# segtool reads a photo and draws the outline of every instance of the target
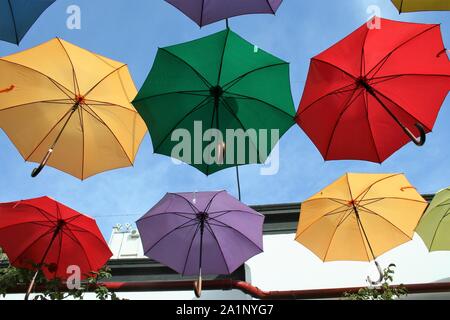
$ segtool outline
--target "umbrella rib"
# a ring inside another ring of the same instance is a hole
[[[216,197],[218,195],[226,191],[218,191],[220,192],[216,192],[210,200],[206,206],[204,212],[208,213],[210,207],[213,201]]]
[[[91,89],[86,92],[83,96],[86,97],[94,90],[95,90],[98,85],[99,85],[105,80],[109,77],[111,76],[118,71],[119,71],[124,67],[128,67],[126,66],[128,65],[124,64],[119,67],[115,69],[108,74],[106,75],[92,87],[91,88]]]
[[[203,18],[204,8],[205,0],[202,0],[201,10],[200,19],[200,26],[203,26]]]
[[[61,122],[72,112],[72,108],[70,108],[55,124],[49,131],[40,141],[32,151],[25,159],[25,161],[28,161],[36,151],[42,144],[46,139]]]
[[[275,12],[272,6],[273,5],[271,5],[269,0],[266,0],[266,2],[272,12],[272,14],[276,15],[275,14]]]
[[[379,217],[385,221],[399,231],[404,235],[410,240],[412,240],[412,237],[408,235],[402,230],[396,226],[391,222],[387,219],[378,213],[362,205],[358,205],[358,208],[362,209],[364,212],[375,215]]]
[[[377,156],[378,162],[380,163],[382,162],[380,157],[379,153],[375,140],[375,138],[372,127],[369,117],[368,102],[368,96],[366,91],[364,91],[364,99],[366,115],[366,118],[373,144],[375,152]]]
[[[74,85],[74,91],[75,93],[80,92],[79,87],[78,80],[76,76],[75,68],[71,58],[61,40],[57,36],[57,39],[59,43],[63,49],[71,65],[72,69]]]
[[[183,275],[185,274],[186,266],[187,268],[187,263],[189,259],[190,254],[193,243],[196,236],[197,235],[200,228],[200,224],[197,224],[197,226],[196,230],[195,230],[188,249],[185,261],[182,272],[182,276]]]
[[[15,36],[16,40],[16,44],[19,45],[19,37],[18,35],[16,21],[14,12],[12,7],[11,0],[8,0],[9,7],[11,15],[13,22]]]
[[[306,231],[321,220],[326,217],[332,216],[333,215],[342,213],[348,210],[348,206],[340,206],[322,215],[314,221],[307,226],[306,228],[296,235],[295,240],[296,240]]]
[[[51,228],[55,226],[53,225],[50,226],[44,223],[48,221],[28,221],[26,222],[22,222],[14,224],[1,227],[0,226],[0,231],[5,229],[12,228],[16,226],[30,224],[38,225],[39,226]]]
[[[365,189],[354,199],[352,200],[356,200],[360,197],[362,198],[358,201],[362,201],[364,198],[368,193],[373,186],[383,181],[394,177],[397,176],[402,175],[400,174],[392,174],[377,180],[369,185],[366,189]],[[365,196],[362,196],[363,195]]]
[[[279,108],[274,105],[260,99],[244,95],[240,94],[237,94],[232,92],[226,91],[227,94],[233,95],[233,97],[231,98],[242,99],[257,101],[266,105],[284,114],[293,120],[294,116]]]
[[[87,114],[91,115],[91,116],[102,124],[104,125],[104,126],[110,133],[114,138],[122,150],[130,164],[131,165],[133,166],[133,162],[121,143],[114,132],[111,129],[101,118],[90,106],[86,104],[86,105],[89,109],[95,116],[94,116],[89,112],[88,112],[86,108],[82,108],[86,111]]]
[[[146,97],[134,100],[133,103],[135,103],[163,96],[177,94],[181,94],[197,96],[206,97],[210,97],[209,91],[207,90],[189,90],[185,91],[179,91],[163,93],[147,96]],[[198,93],[203,92],[208,93],[206,94],[200,94]]]
[[[180,57],[172,53],[165,48],[161,48],[158,50],[162,50],[162,51],[167,53],[180,61],[190,68],[205,84],[208,88],[213,87],[213,85],[202,75],[193,67],[190,64]]]
[[[242,210],[224,210],[222,211],[208,212],[209,217],[210,216],[215,214],[219,214],[220,215],[214,217],[217,218],[224,215],[228,214],[232,212],[245,213],[250,214],[261,217],[261,216],[265,216],[257,212],[256,213],[254,212]]]
[[[196,217],[194,218],[187,217],[182,214],[190,215],[194,215],[192,213],[174,212],[164,212],[162,213],[154,214],[152,215],[140,218],[137,222],[140,222],[151,218],[156,217],[163,215],[167,215],[172,214],[180,217],[185,218],[189,220],[196,220]]]
[[[35,209],[46,219],[50,222],[54,224],[55,227],[56,225],[56,224],[53,219],[52,221],[52,216],[49,214],[50,217],[47,216],[45,211],[38,207],[28,203],[21,201],[19,201],[18,205],[22,205],[34,208]]]
[[[433,245],[438,232],[441,225],[444,219],[446,218],[450,211],[450,208],[448,208],[446,212],[442,217],[439,222],[434,232],[432,240],[430,244],[429,250],[432,250]]]
[[[226,91],[232,88],[232,87],[238,83],[243,79],[249,75],[255,72],[259,71],[273,67],[284,66],[284,65],[288,65],[290,64],[286,62],[282,62],[280,63],[276,63],[257,68],[250,71],[238,77],[223,85],[224,91]]]
[[[236,120],[244,131],[247,131],[246,127],[244,126],[242,122],[233,111],[226,101],[225,99],[221,98],[226,110],[232,115],[232,117],[236,119]],[[249,140],[253,145],[256,150],[257,154],[257,161],[258,163],[262,163],[260,155],[260,152],[259,147],[256,146],[253,140],[250,139],[250,136],[249,139]]]
[[[378,62],[370,71],[365,74],[369,74],[381,64],[384,65],[387,61],[392,55],[394,53],[399,49],[409,42],[414,40],[422,35],[435,28],[440,26],[439,24],[435,24],[428,28],[411,37],[410,39],[406,40],[396,47]],[[379,68],[377,72],[373,75],[375,76],[381,68]]]
[[[329,200],[337,203],[343,205],[347,206],[348,200],[340,199],[338,198],[322,197],[320,198],[316,198],[308,199],[304,201],[303,200],[303,204],[314,201],[325,200]]]
[[[361,51],[360,69],[360,76],[364,76],[362,75],[365,74],[365,47],[367,39],[369,32],[370,29],[368,28],[367,27]]]
[[[22,104],[12,106],[0,109],[0,112],[10,110],[16,108],[24,107],[28,107],[35,104],[44,103],[66,104],[73,106],[73,104],[68,102],[60,102],[65,100],[59,99],[55,99],[53,100],[47,100],[30,102]],[[68,99],[66,100],[68,101],[70,100]]]
[[[323,99],[324,99],[332,95],[345,93],[354,91],[356,88],[355,83],[351,83],[343,87],[339,88],[324,95],[319,97],[308,105],[303,108],[298,112],[298,116],[302,116],[301,115]],[[350,89],[345,89],[348,88]]]
[[[0,58],[0,61],[6,62],[30,70],[39,74],[46,78],[52,83],[56,86],[57,90],[58,89],[65,94],[68,98],[73,100],[73,97],[70,97],[65,91],[61,89],[61,87],[68,91],[69,92],[75,95],[75,93],[74,93],[63,85],[58,82],[47,75],[37,70],[27,66],[14,62]]]
[[[230,33],[230,29],[227,29],[225,38],[224,45],[221,57],[221,61],[220,63],[218,76],[217,85],[219,86],[220,84],[223,67],[223,64],[226,50],[228,41],[228,38]],[[204,0],[203,1],[204,3]]]
[[[354,81],[355,81],[358,79],[350,73],[340,67],[333,64],[324,60],[320,59],[316,57],[311,59],[313,61],[317,61],[328,65],[339,70],[340,71],[344,73],[348,76]]]
[[[92,272],[97,270],[93,270],[91,262],[87,253],[84,247],[76,236],[70,229],[66,228],[66,230],[63,228],[60,230],[65,234],[80,247],[83,252],[87,262],[90,270],[88,271]],[[70,231],[70,235],[69,233]]]
[[[168,133],[159,143],[154,149],[155,152],[159,151],[158,150],[167,139],[180,124],[188,117],[195,112],[208,105],[209,101],[211,97],[209,96],[208,96],[181,118],[173,127]]]
[[[174,232],[178,230],[186,227],[190,227],[195,225],[199,223],[197,223],[189,225],[188,224],[192,221],[190,220],[186,222],[173,229],[165,234],[149,248],[146,251],[145,249],[145,254],[146,254],[150,251],[163,240]]]
[[[209,217],[209,220],[212,220],[220,224],[222,224],[222,227],[229,228],[233,230],[245,238],[259,249],[262,251],[263,251],[263,248],[259,247],[259,245],[255,243],[243,233],[235,228],[215,218]]]
[[[74,224],[70,222],[67,222],[67,220],[65,220],[67,224],[67,225],[71,225],[73,230],[77,231],[78,232],[83,232],[87,233],[96,238],[97,238],[100,243],[105,244],[105,240],[101,238],[96,234],[91,231],[84,228],[78,225]],[[78,230],[74,230],[77,228],[78,228]]]
[[[177,193],[172,193],[170,194],[181,198],[185,200],[189,205],[193,211],[192,215],[193,214],[195,214],[199,212],[198,208],[193,205],[189,200]]]
[[[206,220],[206,228],[211,235],[215,241],[219,249],[221,255],[223,259],[225,265],[227,269],[228,274],[231,274],[230,269],[227,262],[221,246],[208,220]]]
[[[364,203],[365,206],[379,201],[388,199],[393,200],[412,201],[412,202],[423,203],[423,204],[427,203],[426,201],[422,201],[414,199],[405,198],[397,197],[390,197],[386,196],[388,197],[363,199],[359,201],[359,203],[362,201],[373,201],[369,203]]]
[[[40,240],[46,236],[54,232],[55,230],[55,228],[51,228],[46,232],[45,232],[35,239],[28,245],[26,246],[24,250],[22,250],[20,254],[18,254],[16,258],[10,263],[12,265],[27,251]]]
[[[336,227],[331,237],[326,251],[324,256],[323,261],[326,261],[331,245],[337,232],[339,228],[348,218],[351,214],[352,214],[353,210],[352,208],[348,208],[344,213],[341,218]],[[346,211],[349,211],[347,214]]]
[[[363,92],[361,89],[358,94],[355,97],[355,94],[358,89],[359,88],[355,88],[355,89],[349,97],[349,100],[345,103],[341,112],[334,126],[328,142],[328,144],[324,158],[326,159],[328,156],[332,142],[334,138],[337,128],[342,118],[345,113],[361,95]]]

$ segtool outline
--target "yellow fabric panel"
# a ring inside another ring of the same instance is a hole
[[[450,10],[450,0],[392,0],[392,1],[399,11],[404,12],[429,11],[443,11]]]
[[[20,65],[45,75],[52,79],[68,90],[74,93],[75,86],[72,67],[65,51],[59,39],[54,39],[35,47],[0,59]]]
[[[0,93],[0,110],[35,102],[50,100],[65,100],[69,99],[69,91],[63,91],[55,84],[49,80],[46,76],[22,66],[0,59],[0,88],[9,88],[13,86],[10,91]]]

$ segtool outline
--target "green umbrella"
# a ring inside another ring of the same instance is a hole
[[[155,153],[171,156],[189,164],[208,175],[223,169],[253,163],[264,163],[278,140],[294,123],[295,111],[291,93],[288,63],[254,46],[229,29],[194,41],[159,49],[151,72],[133,103],[147,124],[152,140]],[[175,129],[183,129],[191,134],[192,139],[187,142],[180,137],[180,131],[174,135]],[[207,129],[219,129],[222,139],[216,135],[208,136]],[[189,145],[191,152],[186,152],[187,147],[180,151],[182,145]],[[241,136],[243,132],[247,133],[244,140]],[[231,139],[233,134],[241,138]]]
[[[436,194],[432,201],[425,212],[415,231],[419,234],[430,251],[445,251],[450,250],[450,188],[442,190]]]

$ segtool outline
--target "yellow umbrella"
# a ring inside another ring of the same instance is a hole
[[[450,10],[450,0],[392,0],[392,1],[399,11],[400,13],[405,12],[430,11],[443,11]]]
[[[90,52],[57,38],[34,48],[0,59],[0,125],[26,161],[40,163],[39,167],[34,170],[32,176],[36,176],[46,164],[79,178],[84,179],[101,172],[132,165],[141,142],[146,132],[145,124],[130,102],[138,94],[129,71],[127,65]]]
[[[296,236],[296,240],[309,249],[323,261],[371,261],[387,251],[412,239],[416,227],[426,207],[427,203],[411,185],[403,174],[364,174],[348,173],[321,191],[302,203],[300,218]],[[381,276],[381,269],[375,260],[376,264]]]

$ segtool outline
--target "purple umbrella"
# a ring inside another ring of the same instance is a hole
[[[213,275],[230,274],[251,257],[262,252],[263,244],[262,233],[264,216],[240,202],[225,191],[217,192],[168,193],[146,214],[136,222],[141,236],[145,255],[167,266],[184,275],[198,275],[200,280],[196,284],[196,292],[199,296],[201,289],[201,274]]]
[[[275,14],[283,0],[202,0],[165,0],[169,3],[176,7],[195,22],[201,27],[225,19],[236,16],[247,14],[255,14],[264,13]]]

